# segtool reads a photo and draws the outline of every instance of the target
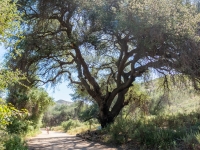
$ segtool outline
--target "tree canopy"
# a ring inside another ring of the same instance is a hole
[[[24,72],[30,74],[33,68],[34,74],[41,78],[37,80],[45,83],[49,82],[56,83],[68,80],[71,82],[71,86],[77,87],[86,91],[98,105],[99,109],[98,119],[103,127],[112,122],[119,113],[123,107],[129,103],[125,98],[125,96],[132,84],[137,78],[142,76],[151,69],[155,70],[161,74],[179,73],[188,75],[193,77],[194,81],[198,81],[199,69],[199,16],[196,6],[191,3],[186,3],[181,0],[134,0],[130,1],[126,0],[119,1],[95,0],[51,0],[29,1],[19,0],[19,10],[25,14],[24,18],[28,21],[24,32],[25,38],[19,45],[24,51],[20,57],[8,65],[15,68],[19,67]]]
[[[1,0],[0,7],[0,40],[2,41],[6,37],[10,37],[16,34],[16,31],[19,30],[20,20],[21,22],[21,16],[17,10],[17,8],[16,3],[11,0]]]
[[[6,37],[8,37],[13,36],[14,30],[19,29],[19,23],[20,17],[17,11],[16,3],[15,3],[10,0],[1,0],[0,7],[0,45]],[[20,81],[20,80],[25,79],[25,78],[17,68],[14,72],[8,69],[6,69],[1,66],[0,67],[0,91],[3,91],[11,85],[17,83],[21,84]],[[5,129],[6,125],[8,125],[10,122],[10,118],[17,115],[22,114],[24,113],[18,110],[13,106],[9,104],[6,104],[4,100],[0,96],[0,130]]]

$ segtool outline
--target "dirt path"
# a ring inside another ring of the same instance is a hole
[[[51,130],[49,134],[44,130],[41,131],[43,132],[39,135],[35,137],[28,140],[28,142],[29,150],[100,150],[120,150],[117,148],[113,148],[102,145],[98,143],[85,141],[82,139],[75,136],[67,135],[69,134],[58,132],[52,131]]]

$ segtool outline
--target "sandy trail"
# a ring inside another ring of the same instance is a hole
[[[65,133],[58,132],[52,131],[51,130],[49,134],[44,130],[42,130],[42,133],[37,136],[30,139],[28,141],[29,150],[120,150],[117,148],[113,148],[94,142],[89,142],[75,136],[69,135]]]

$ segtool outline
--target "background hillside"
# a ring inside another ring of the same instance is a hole
[[[57,104],[64,105],[70,105],[74,103],[72,102],[60,99],[54,102]]]

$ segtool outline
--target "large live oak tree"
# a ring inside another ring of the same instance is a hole
[[[25,50],[21,57],[14,60],[18,63],[9,63],[14,68],[18,67],[29,75],[34,67],[37,70],[36,75],[41,77],[40,80],[45,83],[50,82],[56,83],[65,80],[69,80],[71,84],[85,90],[99,106],[99,113],[97,117],[103,128],[108,124],[112,123],[123,107],[129,103],[125,98],[126,93],[136,79],[152,68],[161,74],[180,73],[190,75],[195,79],[199,74],[198,66],[199,54],[199,41],[198,28],[199,16],[195,6],[191,5],[180,0],[102,0],[36,0],[32,1],[24,0],[19,0],[20,11],[24,12],[24,17],[27,21],[24,34],[26,38],[18,46]]]

